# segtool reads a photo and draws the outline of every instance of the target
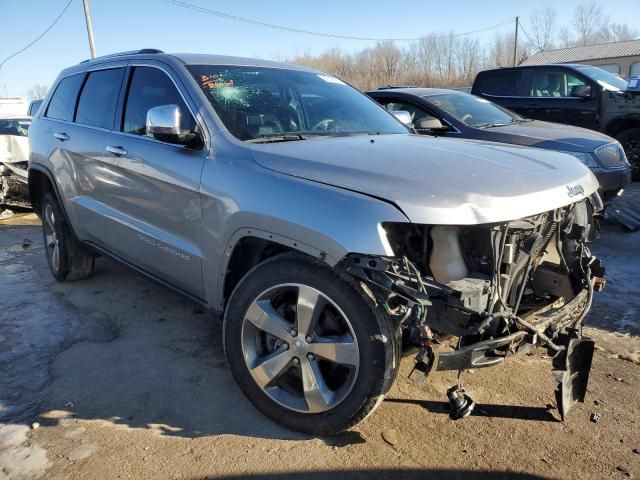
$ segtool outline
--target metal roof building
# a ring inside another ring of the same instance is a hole
[[[564,48],[537,52],[523,62],[522,65],[532,65],[566,63],[579,63],[597,66],[613,73],[619,74],[624,77],[640,75],[640,40],[623,41],[585,46]]]

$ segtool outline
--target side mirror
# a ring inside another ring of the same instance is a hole
[[[179,136],[180,134],[181,113],[179,107],[173,104],[168,104],[154,107],[148,110],[146,120],[146,134],[155,138],[159,136]]]
[[[396,118],[397,119],[404,124],[409,127],[413,127],[411,114],[407,111],[398,110],[396,111],[391,111],[391,112]]]
[[[591,86],[589,85],[576,85],[572,87],[571,92],[571,96],[573,97],[584,98],[590,98],[591,96]]]
[[[154,138],[164,142],[183,145],[197,150],[203,147],[203,140],[200,134],[186,130],[181,130],[181,126],[182,114],[180,108],[174,104],[168,104],[154,107],[148,110],[146,121],[146,134]]]
[[[420,119],[416,124],[416,130],[441,131],[447,130],[447,128],[437,117],[428,116]]]

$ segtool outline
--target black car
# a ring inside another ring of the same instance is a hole
[[[471,93],[495,102],[525,117],[529,118],[573,125],[599,131],[619,140],[625,150],[628,159],[634,169],[634,179],[640,180],[640,89],[630,89],[627,81],[598,67],[575,64],[554,64],[495,69],[481,72],[476,76]]]
[[[575,156],[591,169],[600,182],[602,194],[605,200],[613,199],[630,180],[632,170],[619,143],[606,135],[582,128],[526,119],[485,99],[459,91],[443,89],[408,87],[397,88],[386,87],[366,93],[390,111],[405,111],[410,113],[413,125],[418,133],[432,135],[466,138],[520,145],[565,152]]]

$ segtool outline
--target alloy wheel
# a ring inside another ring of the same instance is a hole
[[[57,271],[60,269],[60,246],[55,227],[56,223],[55,213],[51,204],[47,204],[45,208],[44,221],[45,247],[50,258],[53,269]]]
[[[350,392],[356,380],[360,361],[358,344],[351,325],[347,317],[333,301],[317,289],[301,284],[281,284],[268,289],[256,297],[244,315],[242,330],[242,352],[248,370],[256,384],[273,400],[287,409],[307,413],[320,413],[330,410],[342,402]]]

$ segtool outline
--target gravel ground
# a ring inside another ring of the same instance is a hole
[[[640,252],[640,233],[629,234],[616,227],[607,227],[594,249],[608,267],[608,288],[598,297],[587,323],[600,348],[595,357],[587,403],[574,407],[566,423],[558,422],[549,359],[540,352],[512,360],[500,366],[465,374],[462,381],[479,405],[471,417],[453,422],[447,415],[445,390],[456,381],[452,373],[434,373],[422,388],[407,378],[413,360],[404,358],[398,381],[380,408],[367,421],[350,431],[332,438],[315,438],[293,433],[262,417],[240,393],[226,367],[222,351],[220,323],[185,300],[162,289],[106,259],[98,260],[96,276],[83,282],[55,284],[46,267],[37,220],[31,214],[0,221],[0,372],[0,472],[0,478],[93,479],[139,478],[172,479],[238,478],[316,479],[325,478],[451,478],[508,479],[559,478],[579,479],[626,478],[640,475],[640,370],[638,355],[640,273],[636,269]]]

